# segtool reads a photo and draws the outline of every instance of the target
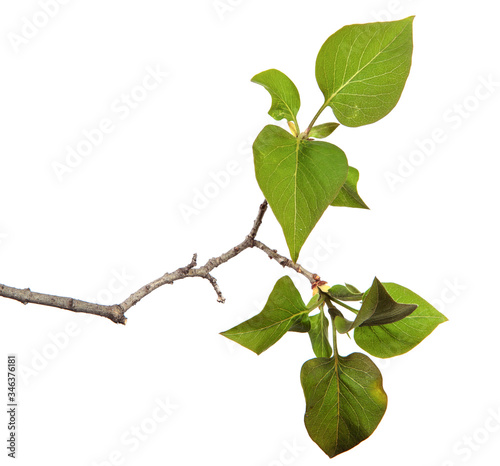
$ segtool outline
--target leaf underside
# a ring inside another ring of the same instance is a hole
[[[327,137],[333,133],[334,130],[338,128],[339,124],[337,123],[325,123],[313,127],[309,133],[309,137],[314,138],[322,139]]]
[[[332,206],[356,208],[365,209],[369,209],[369,208],[359,195],[357,190],[357,186],[359,179],[359,171],[353,167],[348,167],[348,173],[347,178],[345,182],[334,201],[333,200]]]
[[[363,298],[363,293],[362,293],[351,285],[334,285],[328,290],[328,294],[333,297],[340,300],[345,301],[361,301]]]

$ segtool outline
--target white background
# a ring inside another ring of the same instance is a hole
[[[416,13],[414,62],[409,80],[397,108],[379,123],[358,129],[339,128],[329,140],[342,147],[361,175],[359,192],[372,210],[328,209],[303,249],[299,261],[332,284],[346,281],[366,290],[374,276],[409,287],[434,304],[451,319],[409,354],[379,363],[390,402],[386,414],[372,438],[332,461],[309,439],[303,425],[304,399],[298,376],[303,362],[314,356],[306,335],[291,334],[259,357],[217,334],[260,311],[277,278],[290,273],[307,302],[311,292],[307,281],[266,258],[260,250],[248,250],[214,272],[228,302],[221,306],[207,281],[186,280],[156,291],[129,311],[127,326],[116,325],[104,319],[0,299],[1,392],[6,393],[6,354],[13,352],[20,358],[18,465],[245,465],[357,465],[375,459],[387,465],[449,466],[463,464],[490,466],[500,455],[499,307],[495,299],[498,288],[499,117],[500,83],[498,8],[497,1],[306,1],[221,0],[163,1],[66,1],[43,26],[27,27],[27,22],[45,23],[42,2],[23,0],[0,5],[0,124],[0,284],[106,303],[119,302],[147,282],[188,263],[196,251],[201,263],[239,243],[249,231],[263,197],[254,179],[250,146],[262,126],[274,122],[267,114],[271,100],[265,90],[249,81],[254,74],[273,67],[285,72],[298,86],[303,104],[298,118],[305,127],[323,101],[314,79],[315,55],[327,37],[345,24],[402,18]],[[105,119],[113,128],[83,159],[67,163],[68,146],[77,147]],[[281,229],[269,211],[257,238],[287,255]],[[155,87],[148,77],[148,90],[137,89],[153,68],[170,73]],[[1,407],[0,439],[7,436],[5,409]],[[338,342],[344,355],[355,348],[345,337]],[[139,99],[126,109],[120,101],[129,95]],[[60,180],[53,164],[68,168]],[[9,465],[4,442],[0,461]],[[329,108],[320,121],[333,119]],[[428,142],[438,130],[440,142]]]

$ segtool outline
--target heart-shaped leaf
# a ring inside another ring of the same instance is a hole
[[[285,74],[278,70],[274,69],[270,69],[254,76],[251,81],[263,86],[270,94],[272,98],[272,105],[268,113],[272,117],[278,121],[285,118],[289,121],[295,122],[295,126],[298,126],[297,119],[297,114],[300,108],[300,95],[295,85]]]
[[[361,198],[358,193],[357,189],[357,185],[359,178],[359,171],[352,167],[348,167],[348,173],[347,178],[345,182],[334,201],[333,200],[332,206],[347,207],[353,208],[370,209]]]
[[[316,63],[316,79],[325,99],[325,106],[331,106],[340,123],[347,126],[356,127],[376,122],[388,114],[398,102],[410,71],[413,47],[412,32],[413,16],[399,21],[370,23],[345,26],[328,38],[319,52]]]
[[[359,353],[354,353],[346,357],[336,355],[332,358],[323,358],[311,359],[304,364],[301,371],[301,381],[305,396],[306,402],[305,424],[308,432],[313,441],[331,458],[354,447],[371,435],[378,425],[386,411],[387,403],[387,396],[382,385],[382,377],[377,367],[367,356]]]
[[[321,124],[313,127],[309,133],[309,137],[313,138],[322,139],[327,137],[333,133],[333,131],[340,125],[337,123],[324,123],[326,124]]]
[[[302,317],[311,311],[307,308],[301,297],[299,292],[289,277],[285,276],[278,280],[273,289],[263,310],[257,315],[231,329],[221,333],[221,334],[230,339],[253,351],[257,354],[260,354],[278,341],[289,329],[300,321]]]
[[[281,226],[293,261],[296,262],[301,248],[312,230],[326,209],[334,200],[346,179],[348,169],[346,156],[342,150],[332,144],[322,141],[311,141],[301,138],[296,138],[278,126],[268,125],[261,131],[253,145],[256,178],[263,193]]]
[[[309,331],[309,335],[314,353],[318,358],[323,357],[329,358],[332,354],[332,348],[328,339],[328,331],[329,323],[328,319],[325,315],[323,309],[319,313],[310,317],[310,321],[311,327]]]
[[[384,287],[393,299],[401,303],[415,304],[419,307],[405,318],[396,322],[383,325],[371,326],[359,326],[354,332],[354,338],[357,344],[364,350],[376,357],[383,358],[388,358],[406,353],[417,345],[430,334],[440,324],[448,319],[421,297],[404,287],[393,283],[383,283]]]

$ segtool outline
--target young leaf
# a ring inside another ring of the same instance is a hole
[[[341,334],[345,334],[347,333],[360,324],[356,323],[347,319],[342,316],[334,316],[332,312],[330,312],[331,315],[334,322],[335,328],[337,332]]]
[[[332,348],[328,339],[328,331],[329,323],[328,319],[325,315],[323,309],[319,313],[310,317],[311,328],[309,332],[309,335],[314,353],[318,358],[323,357],[329,358],[332,354]]]
[[[301,371],[301,381],[305,396],[306,402],[305,424],[308,432],[313,441],[331,458],[354,447],[371,435],[378,425],[386,411],[387,403],[387,396],[382,385],[382,377],[379,370],[368,357],[360,353],[354,353],[346,357],[338,356],[331,358],[323,358],[311,359],[304,364]]]
[[[396,322],[383,325],[371,326],[361,326],[354,331],[354,339],[359,346],[373,356],[381,358],[388,358],[406,353],[417,345],[430,334],[440,324],[448,319],[421,297],[404,287],[393,283],[383,283],[384,287],[391,296],[400,303],[417,304],[418,308],[405,318]]]
[[[365,326],[373,326],[396,322],[410,315],[417,307],[417,305],[400,303],[394,301],[377,278],[375,278],[371,287],[364,295],[362,305],[354,321],[350,321],[340,316],[336,317],[332,315],[332,319],[334,319],[336,329],[340,333],[346,333],[355,328]]]
[[[313,138],[322,139],[327,137],[340,125],[337,123],[324,123],[326,124],[321,124],[313,127],[309,133],[309,137]]]
[[[347,160],[343,151],[330,143],[296,138],[278,126],[268,125],[259,134],[253,145],[256,178],[263,193],[281,226],[293,261],[296,262],[301,248],[312,230],[326,209],[334,200],[347,177]]]
[[[315,294],[317,295],[313,295],[307,305],[308,310],[311,311],[317,308],[324,302],[324,298],[319,294]]]
[[[299,93],[294,83],[283,73],[274,69],[270,69],[254,76],[251,81],[264,87],[270,94],[272,98],[272,105],[268,113],[272,117],[278,121],[285,118],[289,121],[293,121],[297,126],[297,114],[300,108],[300,98]]]
[[[351,285],[345,285],[347,286],[339,285],[334,285],[328,290],[328,294],[334,298],[338,299],[342,301],[361,301],[363,298],[363,293],[362,293]]]
[[[285,276],[278,280],[273,289],[263,310],[257,315],[231,329],[221,333],[221,334],[230,339],[253,351],[257,354],[260,354],[274,344],[291,328],[300,321],[302,317],[310,312],[307,308],[302,299],[299,293],[289,276]]]
[[[355,208],[370,209],[364,202],[359,195],[357,191],[357,185],[359,178],[359,171],[352,167],[348,167],[348,173],[347,178],[344,184],[339,192],[337,196],[334,200],[331,205],[334,206]]]
[[[364,312],[367,307],[366,315],[370,315],[367,319],[363,319],[359,326],[373,326],[387,324],[399,321],[413,313],[418,306],[414,303],[396,302],[384,287],[384,285],[375,277],[372,286],[365,297],[358,316]]]
[[[316,78],[319,86],[325,97],[325,104],[331,107],[339,122],[347,126],[356,127],[373,123],[387,115],[398,102],[410,71],[413,47],[412,32],[413,16],[399,21],[357,24],[344,27],[329,37],[320,50],[316,63]]]
[[[297,128],[294,122],[290,121],[287,121],[288,125],[293,136],[297,137],[298,135],[298,133]]]

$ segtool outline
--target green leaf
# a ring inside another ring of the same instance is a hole
[[[321,305],[324,301],[324,299],[319,293],[317,294],[312,296],[312,297],[308,303],[307,306],[307,308],[311,311],[315,309]]]
[[[418,306],[414,303],[396,302],[391,296],[380,281],[375,277],[371,288],[365,298],[361,307],[360,314],[364,312],[367,308],[366,315],[370,316],[363,320],[360,326],[373,326],[387,324],[399,321],[413,313]]]
[[[347,283],[345,283],[346,288],[348,288],[348,290],[354,293],[360,293],[360,291],[355,287],[354,286]]]
[[[311,359],[304,364],[301,371],[301,381],[305,396],[306,402],[305,424],[308,432],[313,441],[331,458],[344,452],[354,447],[371,435],[378,425],[386,411],[387,403],[387,396],[382,385],[382,377],[377,367],[367,356],[359,353],[354,353],[346,357],[338,356],[331,358],[323,358]]]
[[[332,348],[328,339],[328,333],[329,321],[322,309],[319,313],[310,317],[311,330],[309,331],[309,335],[314,353],[318,358],[323,357],[329,358],[332,354]]]
[[[408,316],[398,322],[375,326],[364,326],[357,328],[354,332],[354,338],[356,342],[362,349],[376,357],[383,358],[388,358],[406,353],[417,345],[430,334],[440,324],[448,319],[421,297],[404,287],[393,283],[383,283],[384,287],[393,299],[400,303],[415,304],[419,307]]]
[[[361,307],[356,316],[355,320],[351,321],[343,317],[344,316],[335,309],[331,310],[329,309],[335,328],[339,333],[344,334],[361,325],[365,321],[371,317],[376,308],[378,297],[378,291],[376,287],[372,286],[363,296],[363,302]]]
[[[309,332],[311,329],[311,322],[308,315],[306,314],[301,314],[300,316],[290,328],[288,331],[292,332],[305,333]]]
[[[330,106],[341,124],[356,127],[373,123],[387,115],[395,106],[399,100],[410,71],[413,47],[412,32],[413,16],[399,21],[358,24],[343,27],[327,39],[319,52],[316,63],[316,79],[325,99],[325,106]]]
[[[300,108],[300,95],[294,83],[283,73],[275,69],[270,69],[254,76],[251,81],[264,87],[270,94],[272,98],[272,105],[268,113],[272,117],[278,121],[285,118],[289,121],[293,121],[298,127],[297,118],[297,114]]]
[[[260,354],[278,341],[287,331],[301,320],[304,314],[310,313],[302,299],[299,292],[289,277],[285,276],[278,280],[273,289],[263,310],[257,315],[231,329],[221,333],[221,334],[230,339],[253,351],[257,354]]]
[[[341,334],[345,334],[352,330],[354,328],[358,326],[360,324],[355,324],[355,322],[347,319],[342,316],[334,316],[332,312],[329,313],[332,315],[332,319],[334,319],[334,323],[336,331]]]
[[[295,137],[278,126],[268,125],[260,133],[254,143],[253,147],[256,177],[259,185],[282,228],[293,261],[296,262],[301,248],[312,230],[326,209],[334,200],[347,177],[347,160],[343,151],[332,144],[322,141],[311,141]]]
[[[363,297],[363,293],[358,290],[350,285],[345,286],[341,285],[334,285],[328,290],[328,294],[332,297],[338,299],[342,301],[361,301]]]
[[[339,192],[337,196],[332,203],[332,206],[347,207],[353,208],[370,209],[364,202],[359,195],[357,191],[357,185],[359,178],[359,171],[352,167],[348,167],[348,173],[347,178],[344,184]]]
[[[355,328],[363,326],[374,326],[396,322],[410,315],[417,307],[417,305],[400,303],[394,301],[380,281],[375,277],[371,288],[364,295],[362,305],[354,321],[352,322],[342,317],[335,317],[335,327],[339,333],[346,333]]]
[[[329,308],[329,312],[333,320],[335,327],[336,331],[342,334],[346,334],[353,329],[359,327],[363,322],[370,315],[370,311],[366,308],[359,311],[354,321],[347,320],[336,308]]]
[[[324,123],[326,124],[321,124],[313,127],[309,133],[309,137],[314,138],[322,139],[327,137],[340,125],[337,123]]]

